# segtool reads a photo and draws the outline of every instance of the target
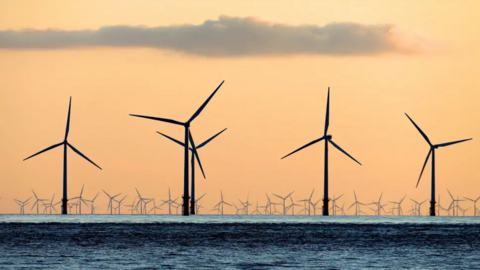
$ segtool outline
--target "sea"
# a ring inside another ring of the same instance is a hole
[[[0,215],[0,269],[299,269],[480,269],[480,217],[356,216],[236,216],[199,215],[187,217],[172,215]]]

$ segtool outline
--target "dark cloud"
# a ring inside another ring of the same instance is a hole
[[[245,18],[221,16],[218,20],[208,20],[199,25],[184,25],[153,27],[129,26],[113,26],[103,27],[97,30],[60,30],[56,29],[38,30],[0,31],[0,49],[59,49],[101,47],[138,47],[164,49],[194,55],[209,57],[264,56],[295,55],[363,55],[387,53],[416,53],[425,50],[426,44],[422,38],[399,31],[394,25],[379,24],[375,25],[366,25],[355,23],[331,23],[324,26],[310,25],[288,25],[265,22],[249,17]]]

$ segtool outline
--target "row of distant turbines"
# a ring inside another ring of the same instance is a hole
[[[216,137],[226,130],[226,128],[199,145],[195,145],[190,127],[194,119],[198,117],[223,84],[224,80],[222,82],[192,116],[185,122],[164,118],[133,114],[129,114],[132,116],[183,126],[185,135],[183,141],[175,139],[169,136],[157,131],[161,135],[182,146],[184,150],[184,182],[182,200],[182,215],[195,214],[198,208],[195,204],[197,200],[195,198],[195,163],[198,163],[204,178],[206,178],[197,150],[203,147]],[[331,209],[335,212],[335,208],[329,207],[329,201],[331,200],[329,196],[328,150],[329,144],[347,156],[360,165],[363,165],[344,150],[332,140],[332,135],[328,134],[330,110],[330,87],[328,90],[325,126],[323,136],[303,146],[281,158],[283,159],[301,150],[319,142],[324,141],[325,145],[324,152],[324,190],[322,212],[323,215],[329,215]],[[63,183],[62,214],[67,214],[69,206],[67,192],[67,147],[100,169],[102,169],[67,141],[70,127],[71,97],[70,99],[66,129],[64,140],[24,159],[25,160],[60,146],[64,146]],[[421,171],[417,184],[418,185],[426,165],[431,155],[432,173],[430,212],[431,217],[436,215],[435,186],[435,150],[439,148],[467,141],[472,139],[459,140],[440,144],[432,144],[427,136],[407,114],[405,114],[427,142],[430,147],[427,157]],[[191,170],[191,190],[189,187],[189,167]],[[219,203],[223,210],[224,203]],[[193,153],[189,161],[189,153]]]
[[[314,188],[309,197],[301,200],[293,200],[294,191],[284,196],[273,194],[266,194],[266,201],[264,205],[259,205],[258,200],[254,206],[250,201],[250,194],[248,194],[246,200],[238,199],[238,202],[228,202],[224,200],[223,192],[220,190],[220,201],[209,211],[205,209],[206,214],[213,214],[224,215],[225,206],[235,210],[235,215],[317,215],[317,210],[323,209],[318,204],[324,198],[313,200]],[[97,193],[94,198],[90,200],[83,197],[83,185],[80,195],[70,199],[68,206],[71,214],[75,209],[75,214],[82,214],[82,203],[88,208],[87,214],[95,214],[97,208],[95,201],[100,193],[104,193],[108,198],[107,211],[111,214],[122,214],[121,206],[129,208],[123,214],[160,214],[163,206],[168,207],[168,214],[179,214],[179,208],[183,205],[176,201],[180,198],[172,199],[170,189],[166,200],[158,200],[143,197],[139,191],[135,188],[137,196],[130,205],[122,204],[127,197],[120,194],[111,195],[104,190]],[[345,211],[353,208],[355,215],[401,215],[422,216],[421,206],[428,200],[422,201],[411,199],[411,209],[405,212],[402,208],[406,195],[398,201],[382,202],[383,192],[377,200],[369,203],[364,203],[358,200],[356,192],[354,190],[354,202],[345,210],[345,202],[339,203],[344,194],[330,198],[332,205],[329,209],[332,215],[346,215]],[[436,214],[440,216],[442,212],[449,216],[465,216],[466,211],[473,209],[473,216],[480,215],[480,211],[475,204],[480,200],[480,196],[475,199],[465,197],[456,199],[447,189],[451,201],[448,207],[443,207],[440,203],[440,197],[437,205]],[[32,189],[33,196],[24,201],[13,199],[20,207],[20,214],[25,214],[25,206],[33,202],[31,210],[36,209],[36,214],[52,214],[57,213],[55,206],[62,202],[54,202],[55,195],[51,199],[40,199]],[[207,194],[202,194],[195,203],[197,215],[203,207],[200,201]],[[473,202],[473,208],[465,208],[459,202]],[[370,210],[370,213],[364,212]]]

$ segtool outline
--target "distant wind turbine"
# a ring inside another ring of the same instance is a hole
[[[360,208],[360,205],[364,205],[364,204],[358,201],[357,198],[355,191],[354,192],[355,202],[346,210],[348,210],[355,205],[355,215],[357,215],[362,212]]]
[[[195,214],[195,209],[196,211],[195,204],[196,200],[195,199],[195,158],[197,159],[204,178],[206,178],[205,175],[203,168],[200,162],[200,159],[197,152],[196,151],[206,145],[216,137],[225,131],[228,128],[224,129],[205,141],[196,147],[195,149],[190,147],[190,151],[192,151],[191,164],[191,197],[190,214]],[[169,136],[164,134],[157,131],[157,133],[167,138],[185,148],[185,144]],[[190,133],[191,138],[192,136],[192,140],[193,142],[193,137]]]
[[[120,195],[121,193],[118,194],[114,196],[110,196],[106,191],[102,190],[109,198],[109,203],[107,209],[107,210],[110,209],[110,213],[112,216],[113,212],[113,201],[116,197]]]
[[[49,201],[46,199],[39,199],[33,189],[32,190],[32,191],[34,195],[36,200],[35,201],[31,209],[32,211],[34,207],[37,206],[37,216],[39,213],[39,206],[40,202]]]
[[[24,208],[27,204],[28,205],[29,202],[28,201],[33,197],[28,198],[26,201],[21,201],[17,199],[14,199],[14,200],[20,207],[20,214],[25,214]]]
[[[326,115],[324,134],[321,138],[315,140],[303,146],[287,155],[281,158],[283,159],[305,148],[323,140],[325,141],[324,164],[324,190],[323,211],[322,215],[327,216],[329,215],[329,210],[328,203],[329,205],[328,186],[328,143],[332,144],[336,148],[343,153],[349,157],[360,165],[363,165],[355,159],[345,151],[342,148],[332,141],[332,135],[327,135],[329,124],[329,98],[330,88],[328,88]]]
[[[396,204],[397,206],[396,210],[398,211],[398,216],[403,215],[403,211],[401,205],[403,201],[406,197],[406,194],[399,202],[389,201],[389,203]],[[392,210],[392,216],[393,214],[393,208]]]
[[[168,204],[168,210],[169,208],[168,213],[169,215],[173,214],[171,212],[171,208],[172,204],[177,204],[177,205],[179,204],[175,201],[179,198],[174,199],[176,200],[171,200],[171,198],[170,187],[168,190],[168,199],[167,201],[163,200],[163,202],[160,206],[160,207],[165,204]]]
[[[405,112],[405,114],[430,146],[430,149],[427,156],[424,164],[421,171],[419,178],[417,182],[417,188],[424,170],[430,156],[431,154],[432,158],[432,162],[431,160],[432,167],[431,178],[432,176],[431,191],[430,212],[430,216],[435,216],[435,203],[436,205],[435,198],[435,150],[439,147],[444,147],[455,144],[463,142],[470,140],[472,140],[472,138],[455,141],[439,144],[434,145],[432,144],[427,136]]]
[[[90,202],[91,210],[91,214],[94,214],[95,213],[95,209],[96,207],[94,206],[94,202],[99,194],[98,192],[97,195],[91,200],[85,200],[89,202]]]
[[[51,146],[35,154],[24,159],[24,161],[29,159],[44,152],[48,151],[62,145],[64,146],[64,155],[63,178],[63,188],[62,209],[62,214],[67,214],[67,204],[68,200],[67,193],[67,146],[69,147],[76,153],[100,169],[100,167],[88,158],[68,142],[67,140],[69,132],[70,121],[71,103],[71,96],[70,98],[69,108],[68,115],[66,129],[64,141],[60,143]]]
[[[203,110],[219,89],[223,85],[224,81],[222,82],[200,107],[190,118],[187,122],[181,122],[174,120],[170,119],[147,116],[132,114],[130,116],[138,117],[179,125],[184,127],[185,131],[184,148],[184,185],[183,208],[182,215],[189,216],[189,195],[189,185],[188,181],[189,173],[188,174],[189,166],[189,143],[191,143],[193,149],[196,149],[193,139],[190,135],[190,124]],[[193,152],[196,156],[200,166],[201,166],[196,151]]]
[[[223,198],[223,193],[221,190],[221,200],[218,204],[214,206],[214,208],[218,207],[218,210],[221,215],[224,215],[224,206],[225,204],[231,207],[233,206],[226,202],[225,202]]]
[[[480,199],[480,195],[478,198],[474,200],[466,197],[463,198],[467,200],[468,200],[474,203],[474,216],[478,216],[477,215],[478,210],[476,204],[479,199]]]
[[[281,199],[282,199],[283,213],[283,215],[286,215],[286,206],[285,202],[287,198],[288,199],[294,192],[294,191],[290,193],[285,197],[282,197],[278,195],[274,194],[273,195]]]
[[[83,196],[84,185],[82,185],[82,188],[79,196],[77,197],[71,198],[70,200],[78,199],[79,209],[79,214],[83,214],[81,212],[81,207],[82,203],[86,205],[88,208],[88,203],[87,205],[86,200],[83,199],[82,194]]]

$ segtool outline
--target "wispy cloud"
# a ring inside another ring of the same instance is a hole
[[[138,47],[164,49],[192,55],[211,57],[266,56],[297,55],[330,55],[334,56],[351,55],[370,55],[388,53],[420,53],[429,51],[431,44],[428,40],[419,36],[400,30],[395,25],[385,24],[366,25],[355,23],[331,23],[323,26],[313,25],[290,25],[267,22],[250,17],[245,18],[220,16],[218,20],[208,20],[198,25],[180,25],[155,27],[127,26],[123,25],[103,27],[96,30],[61,30],[57,29],[37,30],[28,29],[16,31],[10,30],[0,31],[0,49],[62,49],[100,47]]]

